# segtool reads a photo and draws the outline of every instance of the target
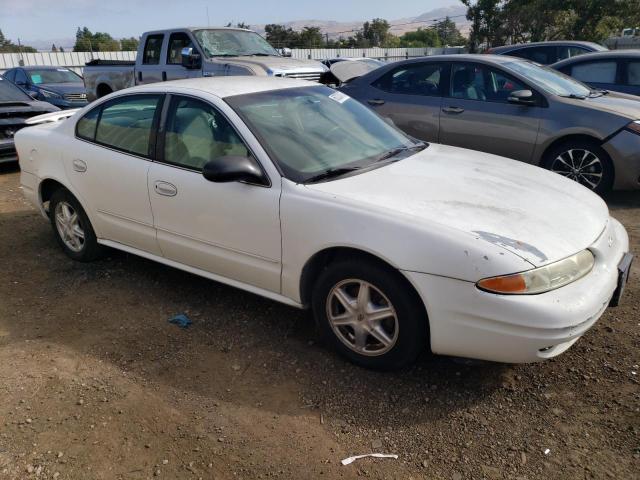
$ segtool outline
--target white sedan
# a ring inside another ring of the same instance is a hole
[[[413,361],[421,351],[506,362],[532,362],[555,357],[575,343],[622,294],[632,258],[625,229],[609,213],[604,201],[579,184],[540,168],[478,152],[416,141],[397,130],[361,104],[327,87],[296,80],[252,77],[228,77],[158,83],[120,91],[91,104],[68,119],[23,129],[16,136],[24,194],[49,218],[59,244],[71,259],[93,261],[105,247],[117,248],[297,307],[311,307],[323,334],[336,349],[356,363],[372,368],[396,368]]]

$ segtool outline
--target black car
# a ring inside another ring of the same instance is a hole
[[[616,91],[640,96],[640,50],[617,50],[613,51],[601,52],[588,54],[564,60],[550,66],[555,69],[595,88]]]
[[[594,42],[572,41],[548,41],[546,42],[535,42],[523,44],[518,44],[491,48],[483,52],[488,54],[507,55],[527,59],[542,65],[549,65],[565,59],[597,51],[605,51],[608,49]]]
[[[31,117],[59,110],[59,108],[45,102],[35,100],[19,88],[10,82],[0,77],[0,163],[15,161],[17,160],[17,156],[14,145],[14,135],[16,131],[25,126],[25,121]]]
[[[81,108],[88,104],[83,78],[68,68],[57,66],[25,66],[11,69],[5,72],[3,76],[36,98],[50,103],[62,109]]]

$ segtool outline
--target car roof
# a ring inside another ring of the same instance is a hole
[[[240,95],[293,88],[320,86],[321,84],[305,80],[289,79],[285,78],[258,76],[235,76],[231,77],[206,77],[186,79],[154,83],[133,87],[119,92],[134,93],[153,92],[168,93],[188,90],[205,92],[223,98]]]
[[[550,66],[554,68],[562,67],[568,65],[579,62],[596,60],[601,59],[635,58],[640,59],[640,49],[630,49],[628,50],[616,50],[593,52],[579,55],[562,60]]]
[[[70,70],[70,69],[64,66],[58,65],[59,66],[47,65],[30,65],[32,66],[27,66],[13,67],[16,68],[20,68],[27,71],[36,70],[56,70],[61,69]]]
[[[523,43],[490,48],[491,53],[499,53],[519,49],[540,46],[577,46],[588,47],[599,51],[603,51],[607,48],[594,42],[580,41],[570,41],[549,41],[539,42]]]
[[[391,66],[396,67],[404,64],[419,63],[427,61],[471,61],[481,63],[499,65],[515,62],[528,62],[529,60],[517,57],[513,57],[506,55],[484,54],[444,54],[440,55],[433,55],[402,60],[387,64],[387,66]]]
[[[234,27],[227,27],[205,26],[188,26],[186,27],[177,27],[165,29],[152,30],[145,32],[147,35],[158,34],[163,34],[182,31],[187,31],[210,30],[220,30],[239,31],[243,31],[255,33],[252,30]]]

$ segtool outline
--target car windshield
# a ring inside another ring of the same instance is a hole
[[[36,85],[41,84],[64,83],[77,83],[83,81],[81,77],[69,69],[63,68],[57,68],[55,69],[29,70],[26,72],[29,76],[32,83]]]
[[[279,56],[276,50],[263,38],[254,32],[249,31],[237,30],[204,29],[195,31],[194,34],[198,42],[208,57],[225,56],[243,56],[258,55]]]
[[[32,98],[30,97],[19,88],[4,78],[0,77],[0,103],[22,102],[27,101],[32,101]]]
[[[582,83],[553,69],[525,61],[518,61],[504,64],[505,67],[523,76],[536,86],[551,94],[566,97],[587,97],[591,93],[591,89]]]
[[[380,165],[403,153],[426,147],[423,143],[414,140],[387,123],[380,117],[362,104],[342,93],[323,86],[292,88],[230,97],[225,100],[241,117],[256,136],[286,177],[296,182],[303,183],[336,172],[341,173]]]

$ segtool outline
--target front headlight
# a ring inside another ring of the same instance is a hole
[[[60,94],[50,91],[43,89],[38,90],[41,92],[44,97],[49,98],[54,98],[59,99],[64,98]]]
[[[630,122],[626,127],[627,130],[633,133],[640,135],[640,120],[637,120]]]
[[[478,288],[492,293],[507,294],[538,294],[559,288],[575,281],[586,275],[592,270],[595,260],[593,254],[587,249],[572,256],[545,266],[519,273],[482,279],[476,284]]]

